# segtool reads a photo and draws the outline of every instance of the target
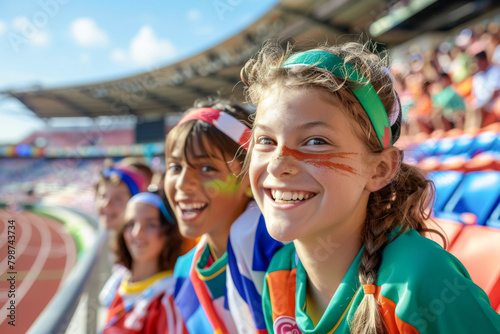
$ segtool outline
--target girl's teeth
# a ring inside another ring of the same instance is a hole
[[[200,209],[204,207],[206,205],[203,203],[198,203],[186,204],[180,203],[180,206],[182,210],[189,210]]]
[[[275,199],[282,199],[282,197],[283,193],[281,191],[277,190],[276,189]]]
[[[312,197],[314,195],[312,194],[306,194],[303,192],[284,192],[277,190],[273,190],[272,188],[271,192],[273,199],[277,201],[289,201],[306,200]]]

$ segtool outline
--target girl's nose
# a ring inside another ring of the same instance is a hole
[[[188,168],[184,168],[180,174],[178,176],[176,182],[176,189],[186,192],[190,190],[195,189],[197,186],[197,175],[195,175],[194,171],[190,171],[190,169]]]
[[[143,228],[142,228],[140,223],[135,223],[132,229],[131,234],[131,235],[135,237],[141,234],[143,230]]]
[[[283,145],[276,151],[276,154],[272,157],[267,169],[270,174],[277,178],[281,178],[296,175],[298,172],[300,167],[297,159],[290,155],[283,155]]]

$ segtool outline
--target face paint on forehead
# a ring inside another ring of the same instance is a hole
[[[334,158],[347,159],[351,159],[351,156],[355,156],[359,153],[348,152],[344,152],[324,154],[307,153],[301,152],[297,150],[288,148],[287,146],[282,146],[280,157],[290,156],[294,158],[299,161],[307,163],[317,167],[325,167],[333,170],[342,174],[346,173],[356,175],[358,170],[346,164],[338,163],[334,163],[329,160]]]

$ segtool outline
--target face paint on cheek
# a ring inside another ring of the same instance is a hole
[[[241,182],[238,182],[237,177],[233,174],[227,176],[226,181],[219,180],[215,180],[209,181],[204,184],[206,188],[209,195],[214,197],[220,194],[227,195],[231,195],[236,193],[240,190],[241,186]]]
[[[342,174],[346,173],[356,175],[358,170],[346,164],[339,163],[335,163],[329,160],[336,158],[337,159],[348,159],[352,156],[358,155],[358,153],[343,152],[326,154],[322,154],[306,153],[293,149],[283,146],[281,152],[280,156],[290,156],[294,158],[299,161],[307,163],[317,167],[325,167],[333,170]]]

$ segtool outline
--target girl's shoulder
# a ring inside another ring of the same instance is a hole
[[[101,303],[107,307],[109,306],[115,297],[117,291],[124,278],[130,274],[129,270],[123,266],[114,266],[112,274],[108,280],[105,284],[99,295],[99,299]]]
[[[188,252],[185,254],[178,257],[176,261],[174,269],[173,276],[177,278],[184,278],[188,276],[194,257],[196,250],[199,249],[201,243],[203,243],[203,238],[201,239],[199,243]]]
[[[491,307],[487,295],[471,279],[467,271],[458,259],[448,252],[435,242],[422,236],[416,230],[409,230],[395,239],[384,249],[377,279],[377,289],[378,297],[388,312],[398,318],[401,324],[407,324],[418,330],[418,333],[435,333],[439,332],[454,333],[468,333],[472,332],[491,333],[493,329],[500,330],[500,318]],[[458,316],[467,313],[466,318]]]
[[[403,233],[387,245],[382,254],[382,260],[379,272],[379,278],[384,278],[388,274],[392,275],[396,273],[424,281],[426,277],[433,276],[437,273],[444,275],[457,274],[470,278],[469,274],[465,268],[455,256],[448,252],[439,244],[421,235],[415,230],[411,229]]]

